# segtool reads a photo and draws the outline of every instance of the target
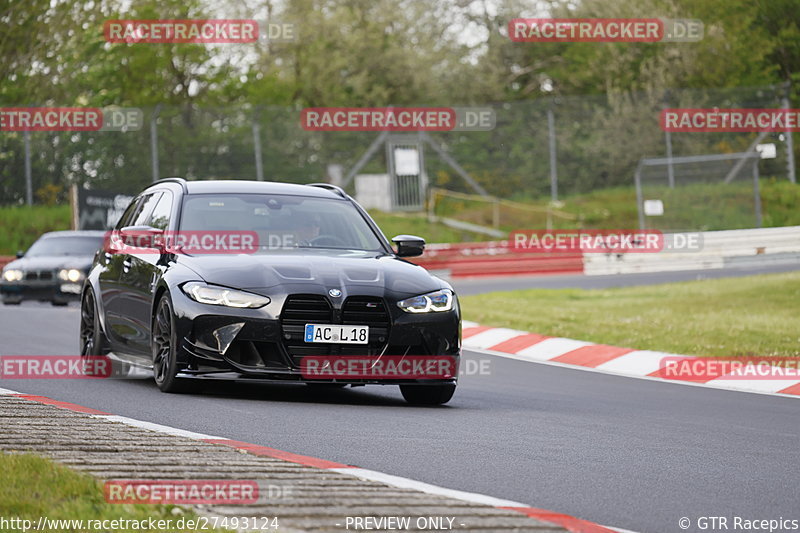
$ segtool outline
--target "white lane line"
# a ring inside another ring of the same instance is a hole
[[[516,355],[522,356],[526,359],[542,361],[552,359],[569,352],[582,347],[592,345],[593,343],[564,338],[557,337],[555,338],[549,338],[517,352]]]
[[[600,364],[598,367],[586,367],[545,360],[536,360],[516,354],[512,354],[484,349],[465,349],[484,354],[531,363],[553,366],[573,370],[598,373],[602,374],[661,383],[704,388],[711,388],[704,383],[665,379],[646,375],[636,375],[617,370],[610,370],[602,369]],[[716,390],[726,390],[734,392],[764,395],[785,398],[800,399],[800,395],[778,393],[753,390],[737,389],[717,387],[712,387]],[[666,354],[665,352],[664,356],[674,356],[674,354]],[[630,354],[627,354],[619,358],[625,357]],[[656,366],[653,371],[658,370]]]
[[[196,440],[209,439],[223,439],[225,438],[180,429],[154,423],[134,419],[127,417],[116,415],[90,415],[94,417],[121,423],[131,426],[176,436],[185,437]]]
[[[465,329],[473,327],[479,326],[479,324],[475,322],[464,320],[462,320],[462,329]]]
[[[740,390],[765,392],[770,393],[776,393],[800,382],[796,379],[762,379],[756,380],[734,379],[728,379],[724,376],[707,382],[704,384],[710,387]]]
[[[463,346],[473,348],[488,348],[508,340],[525,334],[527,332],[504,328],[494,328],[469,337],[463,341]]]
[[[529,505],[518,502],[496,498],[491,496],[445,488],[407,478],[361,468],[334,468],[329,470],[344,474],[352,475],[359,478],[383,483],[392,486],[420,491],[426,493],[444,496],[468,502],[497,507],[529,507]]]
[[[0,395],[15,395],[24,394],[19,392],[7,389],[0,388]]]
[[[628,353],[597,366],[598,369],[613,372],[617,372],[625,375],[646,376],[660,369],[661,368],[663,359],[667,357],[684,357],[679,355],[647,350],[639,350]]]

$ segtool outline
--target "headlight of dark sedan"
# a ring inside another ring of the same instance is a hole
[[[8,269],[3,272],[3,277],[6,281],[11,282],[18,281],[22,280],[23,276],[23,271],[16,269]]]
[[[182,286],[183,292],[192,299],[203,304],[215,305],[238,308],[260,308],[270,303],[270,298],[248,292],[210,285],[200,282],[189,282]]]
[[[449,311],[453,309],[454,296],[452,291],[448,289],[443,289],[438,291],[417,296],[400,301],[396,304],[404,311],[410,313],[418,313],[441,312]]]
[[[64,281],[69,281],[74,283],[84,279],[85,275],[82,271],[72,268],[74,269],[61,269],[58,273],[58,278]]]

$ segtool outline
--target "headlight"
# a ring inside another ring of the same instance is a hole
[[[3,278],[7,281],[11,282],[16,281],[20,281],[23,277],[23,271],[16,269],[10,269],[3,272]]]
[[[447,289],[442,290],[406,299],[396,303],[403,311],[411,313],[421,313],[450,311],[453,307],[454,297],[453,292]]]
[[[77,269],[63,269],[58,272],[58,276],[61,280],[75,282],[80,280],[84,277],[84,273]]]
[[[212,286],[197,282],[189,282],[182,286],[183,292],[192,299],[200,303],[239,308],[259,308],[270,303],[270,298],[243,291]]]

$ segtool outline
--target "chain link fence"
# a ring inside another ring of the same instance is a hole
[[[300,108],[265,106],[201,109],[192,106],[145,108],[143,128],[131,132],[0,132],[0,204],[18,204],[26,202],[25,136],[29,138],[31,189],[34,203],[57,194],[60,201],[70,185],[135,194],[155,178],[176,175],[192,179],[259,179],[300,183],[326,181],[331,165],[339,165],[346,176],[378,136],[379,132],[333,132],[305,131],[300,124]],[[429,132],[430,138],[476,181],[490,196],[517,202],[571,201],[605,191],[617,190],[626,197],[634,198],[634,175],[641,159],[739,153],[749,150],[758,133],[664,133],[658,122],[663,108],[778,108],[786,104],[784,87],[765,87],[707,90],[675,90],[660,94],[643,93],[546,98],[532,101],[492,104],[497,123],[492,131]],[[648,180],[655,183],[677,172],[677,182],[685,186],[687,179],[703,185],[696,198],[725,197],[737,184],[725,181],[722,169],[667,166],[649,169]],[[443,158],[426,148],[425,170],[430,186],[461,193],[477,192]],[[759,161],[760,176],[786,181],[794,179],[787,148],[790,138],[780,132],[763,135],[760,142],[776,144],[776,157]],[[387,173],[386,150],[377,150],[359,173]],[[579,222],[591,227],[602,214],[587,213]],[[525,220],[515,220],[508,225],[525,224]],[[709,224],[691,221],[705,228]],[[354,191],[352,180],[347,189]]]

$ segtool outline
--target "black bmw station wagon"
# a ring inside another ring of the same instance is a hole
[[[460,350],[460,309],[452,286],[402,258],[423,254],[425,240],[407,234],[394,237],[392,246],[366,211],[340,188],[326,184],[303,185],[246,181],[188,181],[171,177],[155,183],[134,198],[96,256],[81,293],[80,353],[85,356],[108,356],[118,373],[132,366],[151,368],[158,387],[167,393],[185,389],[196,378],[281,380],[330,386],[398,385],[405,399],[413,404],[434,405],[449,402],[456,388]]]

